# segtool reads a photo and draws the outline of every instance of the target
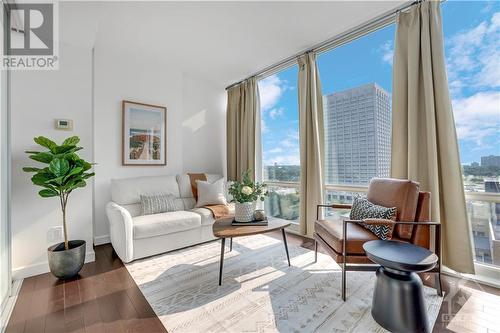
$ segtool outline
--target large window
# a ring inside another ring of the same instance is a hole
[[[500,41],[500,3],[496,1],[486,2],[482,1],[468,2],[447,1],[442,5],[443,25],[448,76],[461,158],[468,213],[473,235],[475,260],[487,264],[500,265]]]
[[[372,177],[388,177],[390,173],[391,131],[391,100],[393,43],[395,27],[391,25],[319,55],[318,62],[323,92],[325,135],[325,176],[326,190],[325,201],[331,203],[350,203],[356,192],[341,190],[341,187],[366,187]]]
[[[325,182],[329,184],[350,185],[367,185],[371,178],[378,176],[389,176],[390,160],[391,112],[391,97],[392,57],[394,26],[392,25],[322,54],[317,58],[323,90],[325,126]]]
[[[266,211],[271,216],[294,221],[298,221],[299,207],[299,201],[298,188],[300,171],[299,133],[297,83],[298,67],[294,66],[275,74],[267,77],[259,81],[260,102],[261,110],[262,168],[263,180],[269,184],[270,195],[265,202]]]

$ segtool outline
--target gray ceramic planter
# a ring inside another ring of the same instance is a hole
[[[83,240],[73,240],[68,242],[69,244],[69,250],[64,250],[64,243],[60,243],[49,247],[47,251],[50,270],[52,274],[61,279],[68,279],[78,274],[84,263],[86,251],[86,242]]]

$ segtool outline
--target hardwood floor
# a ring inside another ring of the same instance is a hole
[[[49,333],[66,332],[143,332],[151,333],[166,331],[124,266],[120,260],[114,253],[111,246],[109,244],[95,247],[96,261],[85,265],[78,277],[64,282],[58,280],[48,273],[25,279],[8,325],[5,332],[45,332]],[[447,276],[443,276],[443,286],[446,293],[433,332],[500,332],[500,290],[472,282],[460,280]],[[314,249],[314,243],[310,240],[294,235],[288,234],[288,243]],[[425,284],[432,286],[433,277],[423,276]],[[275,232],[268,234],[281,240],[281,233]]]
[[[95,247],[96,258],[95,262],[84,265],[79,277],[64,282],[60,281],[48,273],[25,279],[8,325],[5,332],[45,332],[49,333],[66,332],[167,332],[157,317],[120,260],[113,252],[111,246],[108,244]]]

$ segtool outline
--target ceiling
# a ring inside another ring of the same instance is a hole
[[[95,44],[113,48],[117,52],[128,52],[144,58],[170,62],[181,69],[188,75],[205,79],[222,86],[228,85],[264,68],[395,8],[406,1],[343,1],[321,2],[60,2],[60,37],[63,42],[91,47]]]

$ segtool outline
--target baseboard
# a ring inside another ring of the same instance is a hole
[[[98,236],[94,237],[94,245],[96,246],[110,243],[110,236],[108,235],[104,235],[102,236]]]
[[[0,331],[1,333],[5,332],[8,323],[18,296],[20,290],[22,285],[23,280],[17,280],[13,281],[11,289],[11,296],[7,298],[7,299],[0,314]]]
[[[48,260],[44,262],[35,264],[34,264],[13,269],[12,272],[12,280],[18,280],[42,274],[49,272]],[[95,251],[88,251],[85,258],[85,263],[87,263],[95,261]]]

